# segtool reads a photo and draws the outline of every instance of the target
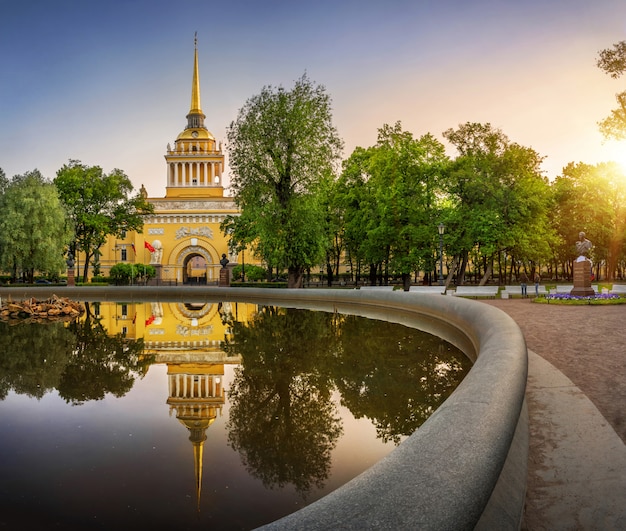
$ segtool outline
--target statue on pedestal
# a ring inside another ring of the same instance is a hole
[[[581,231],[579,234],[579,239],[576,243],[576,248],[579,255],[576,261],[581,261],[588,260],[588,255],[593,246],[592,242],[586,238],[585,233]]]
[[[579,255],[573,265],[573,288],[569,293],[574,296],[594,296],[595,292],[591,285],[592,264],[587,255],[588,255],[593,247],[591,241],[586,238],[585,233],[581,231],[579,234],[579,238],[576,244],[576,249]]]

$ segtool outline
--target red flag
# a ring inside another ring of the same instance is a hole
[[[131,244],[131,245],[134,252],[136,255],[136,249],[134,243]]]
[[[155,251],[155,249],[151,244],[146,241],[144,243],[145,248],[149,250],[151,253]]]
[[[152,315],[145,321],[145,326],[148,326],[154,322],[156,318],[154,317],[156,316]]]

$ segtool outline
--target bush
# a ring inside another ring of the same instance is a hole
[[[257,281],[264,280],[267,275],[267,271],[262,267],[254,265],[244,265],[243,268],[245,272],[245,281]],[[242,280],[242,265],[238,265],[233,268],[232,276],[233,280]]]
[[[156,275],[156,271],[154,267],[150,265],[123,263],[119,263],[111,267],[109,274],[110,280],[117,285],[126,285],[139,280],[147,280],[154,277]]]

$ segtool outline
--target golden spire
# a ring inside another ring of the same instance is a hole
[[[190,113],[202,113],[200,102],[200,93],[199,74],[198,61],[197,38],[197,32],[195,32],[194,39],[194,65],[192,87],[192,92]]]
[[[197,32],[194,33],[194,65],[192,83],[191,108],[187,117],[188,122],[187,129],[194,128],[205,128],[204,124],[204,120],[206,117],[201,110],[200,97],[200,87],[198,61],[197,38]]]

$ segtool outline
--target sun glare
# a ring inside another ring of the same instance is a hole
[[[599,159],[599,162],[616,162],[621,168],[624,180],[626,181],[626,141],[618,142],[614,141],[604,145],[602,151],[602,155]]]

